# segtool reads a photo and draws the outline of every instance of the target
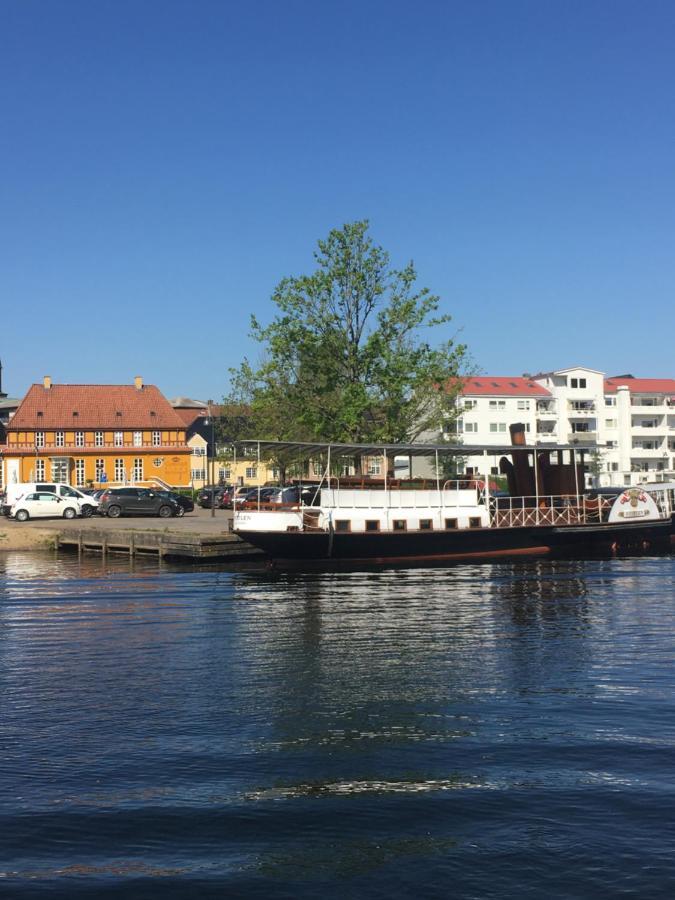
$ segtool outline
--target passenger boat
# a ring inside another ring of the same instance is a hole
[[[281,568],[329,568],[358,565],[432,565],[464,560],[525,556],[616,555],[663,552],[670,548],[671,511],[666,494],[629,487],[615,497],[596,496],[584,490],[584,454],[593,448],[570,445],[525,446],[524,427],[511,426],[513,445],[481,447],[461,445],[330,445],[257,443],[257,453],[296,453],[325,460],[324,474],[310,504],[247,504],[248,508],[235,510],[233,529],[241,538],[265,551],[274,565]],[[387,465],[395,457],[432,456],[436,473],[440,473],[439,456],[448,453],[460,456],[484,454],[486,474],[465,478],[402,481],[389,477],[357,487],[333,474],[337,457],[382,457]],[[508,497],[491,492],[487,458],[502,454],[499,468],[509,481]]]

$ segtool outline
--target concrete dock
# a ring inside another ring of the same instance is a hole
[[[173,558],[188,561],[227,561],[264,560],[264,554],[260,550],[245,542],[231,532],[232,512],[217,510],[212,517],[211,511],[198,508],[181,518],[161,519],[153,517],[123,517],[116,519],[96,516],[86,519],[38,519],[23,523],[0,517],[0,549],[29,549],[50,548],[74,551],[80,553],[121,554],[133,557],[139,555],[154,555],[160,558]]]

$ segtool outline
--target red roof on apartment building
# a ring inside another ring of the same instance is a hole
[[[518,397],[535,396],[546,397],[551,396],[550,391],[528,378],[518,377],[477,376],[469,378],[463,380],[462,396],[511,396]]]
[[[619,376],[605,379],[604,384],[604,388],[607,393],[611,393],[615,392],[619,386],[626,386],[630,389],[631,393],[652,394],[666,394],[671,396],[675,396],[675,379],[658,379],[623,377]]]
[[[48,388],[43,384],[32,384],[7,427],[11,431],[24,430],[107,429],[111,430],[132,429],[185,429],[185,423],[155,385],[144,385],[141,381],[139,386],[131,385],[81,385],[51,384]]]

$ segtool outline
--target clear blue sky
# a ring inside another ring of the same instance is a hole
[[[438,293],[483,373],[505,375],[581,364],[610,373],[673,378],[675,243],[675,6],[673,2],[499,0],[452,2],[380,0],[270,0],[231,2],[159,0],[0,0],[0,345],[5,391],[18,396],[47,373],[57,382],[129,382],[138,373],[170,395],[220,398],[227,387],[227,368],[260,353],[247,337],[250,312],[266,322],[274,313],[269,295],[281,277],[311,271],[316,240],[345,221],[370,218],[372,235],[400,265],[413,258],[422,283]]]

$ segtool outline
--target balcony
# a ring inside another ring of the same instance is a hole
[[[556,403],[548,402],[538,402],[536,408],[536,414],[538,418],[550,418],[552,417],[557,418]]]
[[[590,430],[586,431],[573,431],[568,433],[567,440],[570,443],[576,443],[580,444],[589,443],[596,443],[598,438],[598,434],[596,430]]]
[[[586,418],[591,416],[595,416],[596,412],[595,404],[590,403],[588,404],[580,404],[570,403],[568,406],[567,414],[569,418]]]

